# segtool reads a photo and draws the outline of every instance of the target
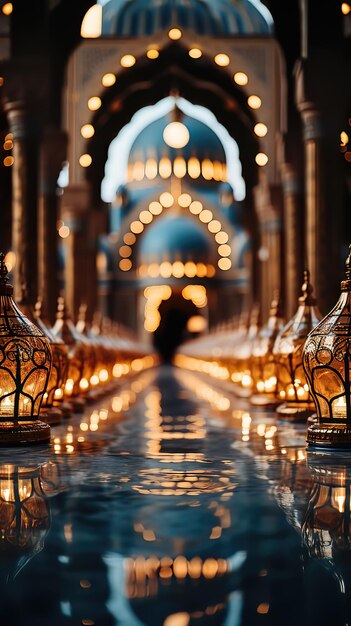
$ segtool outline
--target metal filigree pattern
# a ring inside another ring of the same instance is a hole
[[[304,349],[303,362],[305,372],[316,406],[320,422],[351,424],[351,381],[350,364],[351,352],[350,348],[351,336],[351,317],[350,296],[349,292],[344,292],[333,310],[309,335]]]

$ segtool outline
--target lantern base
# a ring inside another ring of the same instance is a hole
[[[315,411],[315,407],[307,404],[283,403],[276,408],[276,413],[279,418],[299,422],[303,422],[307,420]]]
[[[307,434],[307,442],[310,447],[325,448],[332,448],[347,449],[351,450],[351,430],[350,426],[342,424],[335,425],[326,423],[326,424],[315,423],[308,427]]]
[[[4,422],[0,422],[0,445],[2,446],[34,444],[44,443],[50,441],[50,426],[45,422],[38,420],[31,421],[19,421],[16,426],[13,421]]]
[[[77,398],[72,399],[73,412],[76,413],[83,413],[86,406],[86,401],[82,398],[77,397]]]
[[[55,407],[45,408],[40,414],[41,420],[50,425],[57,425],[61,423],[62,422],[63,414],[61,410],[59,408]]]
[[[250,404],[253,406],[261,408],[271,409],[275,409],[280,403],[280,401],[273,396],[257,394],[255,394],[251,396],[250,400]]]
[[[235,384],[233,388],[233,392],[237,397],[245,399],[250,398],[250,397],[252,394],[252,390],[249,388],[245,388]]]
[[[62,412],[63,416],[65,419],[70,417],[73,412],[73,407],[71,402],[63,401],[64,402],[59,401],[61,402],[54,403],[54,407],[57,407]]]

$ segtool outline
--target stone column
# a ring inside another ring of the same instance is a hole
[[[56,303],[59,290],[58,285],[58,238],[56,225],[58,216],[57,180],[64,160],[67,142],[65,133],[56,129],[46,129],[43,136],[40,154],[40,181],[38,215],[38,284],[39,294],[42,298],[45,315],[53,324],[55,317]]]
[[[286,319],[290,319],[296,310],[298,297],[302,280],[303,265],[306,263],[303,236],[301,202],[301,185],[296,171],[292,165],[285,163],[282,168],[283,195],[284,197],[284,226],[285,288],[285,309]]]
[[[61,214],[65,224],[70,230],[69,236],[64,240],[66,261],[65,270],[65,289],[66,301],[72,316],[76,319],[80,304],[86,303],[88,307],[88,320],[96,309],[97,299],[96,243],[97,235],[97,227],[91,205],[90,187],[88,183],[83,183],[78,185],[71,185],[65,189],[62,199]]]
[[[325,260],[327,256],[326,239],[326,221],[325,206],[322,189],[321,152],[321,126],[319,113],[312,102],[305,102],[298,105],[303,123],[305,158],[305,226],[307,266],[310,271],[311,281],[315,288],[319,304],[323,307],[322,303],[326,289]]]
[[[40,140],[36,123],[36,118],[32,111],[27,108],[24,102],[13,102],[5,104],[10,130],[13,135],[13,152],[14,162],[12,168],[12,248],[16,256],[16,267],[14,279],[14,296],[16,300],[21,300],[22,286],[26,286],[29,302],[34,303],[37,297],[37,209],[38,187],[38,147]]]
[[[281,222],[280,213],[277,207],[273,203],[272,199],[275,195],[277,200],[277,190],[268,185],[263,178],[254,191],[256,211],[257,212],[260,232],[260,247],[258,251],[258,262],[260,265],[260,270],[259,275],[261,314],[264,323],[267,319],[270,308],[271,302],[274,292],[282,287],[281,265]]]

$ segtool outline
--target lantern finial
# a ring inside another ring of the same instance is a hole
[[[2,252],[0,252],[0,295],[11,295],[13,291],[12,285],[8,284],[9,277],[8,279],[8,270],[5,261],[5,254]]]
[[[0,282],[3,286],[4,285],[8,282],[8,270],[5,261],[5,255],[2,251],[0,254]]]
[[[341,290],[344,291],[351,291],[351,243],[349,246],[349,254],[347,258],[345,263],[346,269],[346,280],[341,281]]]
[[[310,281],[310,274],[309,270],[304,270],[304,281],[302,287],[302,294],[299,299],[299,303],[308,306],[316,306],[316,299],[313,294],[314,288]]]

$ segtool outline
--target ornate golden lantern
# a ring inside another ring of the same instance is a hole
[[[303,350],[307,335],[320,322],[322,317],[316,305],[316,300],[313,294],[313,288],[309,279],[309,271],[304,272],[304,282],[302,286],[302,295],[299,299],[299,306],[296,313],[283,329],[276,339],[273,350],[274,357],[277,367],[277,396],[285,402],[277,407],[277,413],[282,417],[299,420],[304,420],[315,412],[315,408],[303,368],[302,358]]]
[[[233,355],[231,379],[235,385],[234,393],[237,395],[244,398],[250,397],[252,393],[253,381],[251,373],[251,357],[253,345],[257,337],[259,330],[260,309],[258,304],[254,304],[250,317],[248,327],[246,326],[244,333],[238,335],[237,345],[233,351]]]
[[[50,345],[43,332],[24,316],[13,300],[12,295],[13,291],[12,286],[8,284],[8,273],[4,260],[4,254],[0,253],[0,444],[13,444],[42,442],[50,440],[50,427],[45,423],[39,420],[40,409],[49,378],[52,360]]]
[[[10,570],[7,578],[14,579],[19,572],[31,558],[43,549],[45,539],[50,527],[50,510],[48,497],[58,494],[59,488],[59,478],[57,465],[51,461],[41,466],[27,467],[12,464],[0,465],[0,530],[1,534],[0,551],[2,558],[6,555],[11,558]]]
[[[303,364],[308,382],[317,410],[318,423],[313,424],[308,428],[307,439],[308,445],[331,448],[336,447],[351,447],[351,370],[350,366],[351,352],[350,346],[351,342],[351,247],[346,263],[346,280],[341,282],[341,295],[337,303],[330,313],[311,331],[307,338],[303,354]]]
[[[279,292],[277,292],[272,302],[269,317],[267,322],[261,329],[252,347],[251,360],[251,374],[253,381],[253,390],[254,394],[250,400],[253,405],[269,408],[275,407],[279,402],[276,395],[277,387],[277,381],[276,364],[274,359],[273,350],[274,344],[278,334],[282,331],[284,323],[281,312],[281,302]]]
[[[304,542],[308,549],[311,557],[331,559],[335,558],[338,554],[348,552],[351,558],[351,477],[350,468],[344,463],[332,464],[318,461],[314,462],[308,457],[308,466],[314,481],[307,510],[302,527]]]
[[[83,399],[79,397],[82,391],[80,384],[85,377],[85,360],[86,356],[85,347],[80,334],[76,329],[73,322],[69,316],[66,308],[64,298],[60,297],[58,301],[57,317],[56,322],[52,330],[54,336],[60,338],[68,348],[68,355],[69,361],[67,377],[64,393],[64,398],[72,403],[74,410],[80,411],[84,409],[85,403]]]
[[[51,416],[50,424],[55,417],[59,418],[63,414],[68,415],[67,407],[63,406],[64,389],[67,378],[68,368],[68,351],[67,347],[62,340],[53,334],[47,323],[44,322],[41,316],[42,305],[39,299],[35,306],[34,315],[35,323],[46,335],[50,342],[52,353],[52,367],[46,393],[43,402],[43,410]]]

